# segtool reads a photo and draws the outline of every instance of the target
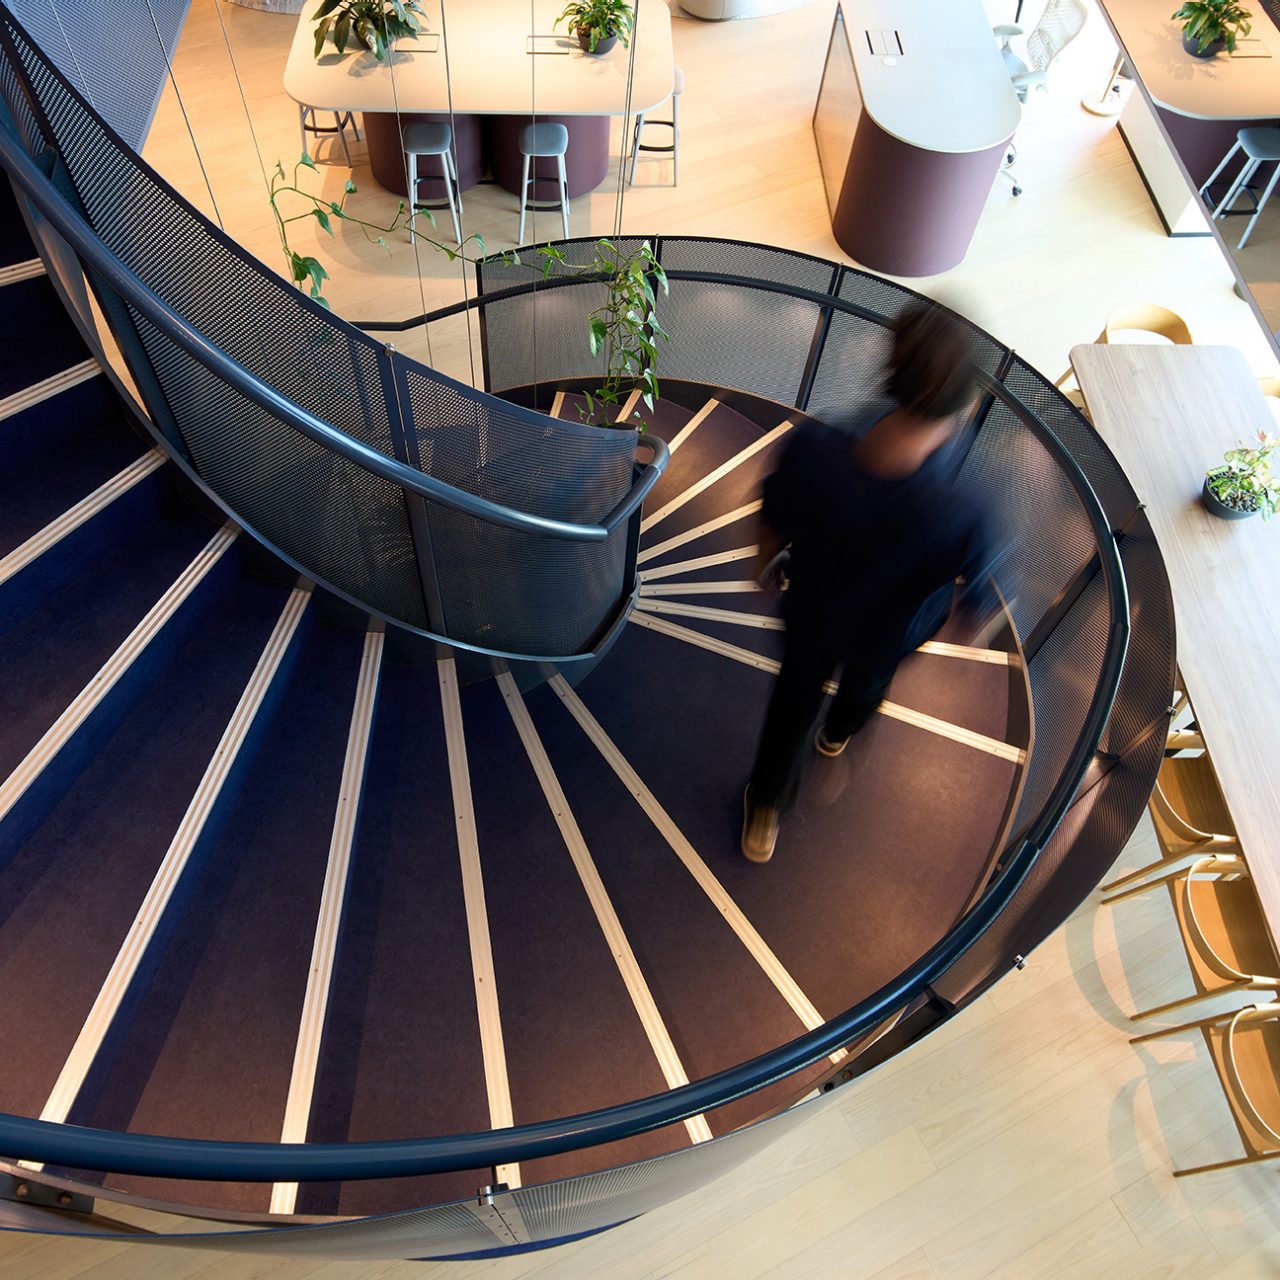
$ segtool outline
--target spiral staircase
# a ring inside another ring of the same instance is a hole
[[[687,241],[683,284],[695,320],[708,290],[746,298],[736,340],[823,307],[810,355],[780,333],[803,390],[789,399],[739,369],[734,341],[678,366],[649,425],[655,463],[542,520],[598,520],[643,486],[644,511],[622,512],[607,558],[546,578],[530,604],[531,554],[472,541],[477,564],[454,618],[510,601],[536,620],[549,582],[575,599],[621,604],[560,661],[476,627],[452,644],[434,628],[431,588],[458,596],[449,564],[424,577],[425,627],[359,595],[282,542],[290,489],[255,495],[134,411],[66,311],[67,272],[48,278],[9,191],[0,192],[0,304],[23,319],[0,368],[0,1038],[0,1141],[14,1197],[95,1230],[94,1198],[244,1223],[245,1247],[271,1248],[282,1224],[312,1224],[306,1247],[335,1256],[457,1256],[556,1241],[625,1219],[744,1159],[779,1125],[966,1005],[1062,919],[1103,871],[1135,820],[1158,759],[1173,664],[1167,590],[1146,522],[1109,456],[1066,402],[994,342],[980,360],[987,396],[957,449],[956,470],[1024,530],[1003,633],[981,650],[942,633],[904,663],[878,716],[841,759],[812,761],[805,797],[767,869],[737,854],[741,794],[783,638],[777,603],[749,580],[758,490],[792,430],[849,392],[818,373],[824,342],[865,383],[880,356],[869,334],[909,295],[866,275],[790,255],[812,278],[783,286],[767,249]],[[544,287],[487,269],[485,382],[528,427],[555,418],[576,442],[576,393],[596,372],[547,337],[575,287]],[[543,328],[538,368],[514,338],[534,318]],[[544,464],[525,450],[511,502]],[[1144,612],[1124,665],[1127,612],[1136,599]],[[186,1242],[228,1248],[224,1233]],[[258,477],[273,464],[259,440]]]

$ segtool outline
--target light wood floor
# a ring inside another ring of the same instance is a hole
[[[1154,894],[1113,911],[1088,903],[1027,964],[951,1025],[850,1089],[796,1133],[726,1181],[610,1233],[553,1252],[468,1264],[270,1262],[145,1247],[0,1235],[0,1274],[19,1280],[248,1280],[395,1280],[406,1277],[734,1280],[972,1278],[1259,1277],[1280,1274],[1280,1215],[1275,1208],[1277,1169],[1265,1167],[1174,1181],[1170,1166],[1236,1155],[1234,1129],[1203,1047],[1189,1039],[1138,1052],[1128,1045],[1128,1011],[1190,990],[1167,899]],[[1258,374],[1275,371],[1268,345],[1212,241],[1166,239],[1113,126],[1081,112],[1078,98],[1104,81],[1113,54],[1097,21],[1055,67],[1052,93],[1031,102],[1019,138],[1024,195],[1017,201],[998,183],[965,265],[921,286],[960,299],[977,320],[1055,376],[1072,344],[1093,337],[1112,306],[1138,300],[1168,304],[1188,318],[1199,340],[1239,345]],[[680,188],[638,186],[627,194],[626,230],[738,236],[834,256],[809,125],[833,0],[821,0],[787,15],[727,25],[675,19],[676,54],[687,72]],[[261,181],[212,0],[196,0],[175,69],[227,229],[270,259],[273,247]],[[422,255],[422,285],[407,243],[387,256],[348,234],[325,248],[336,309],[351,316],[404,314],[449,300],[463,287],[437,256]],[[291,20],[222,6],[267,163],[296,151],[296,115],[278,85]],[[147,155],[191,195],[202,181],[172,93],[166,95]],[[509,246],[516,218],[505,193],[485,187],[467,197],[468,227],[482,230],[492,249]],[[575,235],[609,230],[614,197],[606,191],[574,204]],[[463,334],[431,335],[437,365],[467,373]],[[358,171],[352,208],[375,216],[388,203]],[[1133,866],[1153,855],[1145,821],[1120,863]],[[325,190],[340,189],[345,170],[324,166]],[[663,162],[645,161],[641,177],[668,178]],[[1012,7],[988,0],[992,20],[1008,20]],[[399,345],[426,357],[425,339]]]

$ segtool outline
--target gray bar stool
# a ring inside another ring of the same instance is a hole
[[[436,156],[441,159],[441,176],[457,242],[462,242],[459,214],[462,208],[456,164],[452,153],[453,135],[451,126],[445,122],[417,121],[404,128],[403,142],[406,158],[411,211],[409,224],[410,242],[414,242],[414,218],[420,209],[444,208],[444,205],[429,206],[418,199],[418,185],[427,179],[427,175],[420,173],[418,163],[421,157]]]
[[[674,86],[671,98],[671,120],[647,120],[643,112],[637,115],[633,133],[631,161],[628,183],[634,184],[637,160],[639,151],[670,153],[672,157],[673,173],[673,186],[678,185],[678,164],[679,124],[678,119],[679,99],[684,89],[685,79],[682,69],[678,65],[674,69]],[[650,145],[641,143],[642,131],[646,125],[667,127],[672,129],[672,141],[670,145]]]
[[[1280,176],[1280,127],[1252,127],[1239,130],[1235,143],[1218,166],[1198,191],[1202,199],[1210,199],[1208,190],[1239,151],[1244,151],[1245,160],[1239,173],[1229,187],[1223,198],[1213,210],[1212,216],[1215,221],[1224,216],[1264,162],[1277,162],[1261,198],[1249,191],[1254,203],[1254,209],[1237,247],[1243,249],[1262,211],[1270,198]]]
[[[351,159],[345,132],[349,124],[358,142],[361,136],[352,111],[333,112],[335,122],[334,126],[319,126],[316,120],[316,108],[299,104],[299,119],[302,150],[310,155],[307,134],[322,135],[338,134],[347,166],[351,168]]]
[[[530,182],[539,180],[530,176],[531,160],[537,158],[556,158],[560,200],[559,205],[533,206],[537,209],[561,210],[564,238],[569,239],[569,204],[565,160],[569,137],[567,128],[563,124],[542,122],[524,126],[519,133],[519,149],[523,159],[519,224],[517,244],[524,244],[524,228]]]

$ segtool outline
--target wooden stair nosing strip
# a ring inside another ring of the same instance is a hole
[[[721,402],[712,397],[684,424],[670,442],[667,451],[672,455],[682,446],[697,427],[719,407]]]
[[[690,501],[764,449],[768,447],[792,429],[793,423],[789,420],[785,420],[741,451],[712,470],[672,499],[658,511],[643,519],[640,528],[642,534]]]
[[[597,721],[561,675],[555,675],[549,682],[550,686],[707,896],[805,1028],[811,1031],[823,1025],[824,1019],[765,941]],[[830,1056],[834,1063],[847,1055],[842,1050]]]
[[[51,1123],[64,1123],[164,913],[246,738],[270,689],[311,598],[311,586],[298,586],[293,589],[172,839],[57,1080],[39,1117]]]
[[[879,705],[878,713],[1021,766],[1026,758],[1025,750],[929,715],[886,700]],[[776,674],[780,667],[779,661],[672,623],[651,612],[633,612],[627,621],[640,625],[762,671]],[[825,692],[834,693],[836,685],[828,681]]]
[[[11,417],[101,373],[101,366],[95,361],[91,359],[81,362],[9,396],[0,401],[0,421]]]
[[[508,671],[497,676],[497,683],[585,891],[668,1087],[674,1089],[690,1083],[688,1076],[591,855],[543,745],[514,680]],[[695,1143],[709,1140],[712,1135],[706,1118],[700,1115],[684,1120],[690,1139]]]
[[[614,422],[620,424],[624,423],[636,409],[642,395],[641,388],[635,388],[628,396],[620,408]]]
[[[385,638],[383,631],[366,631],[353,705],[305,992],[280,1137],[280,1143],[293,1144],[306,1142],[328,1003],[331,988],[356,829],[359,799],[367,765]],[[295,1212],[298,1184],[294,1182],[276,1182],[271,1190],[270,1213],[291,1214]]]
[[[781,617],[708,607],[646,597],[637,601],[637,608],[650,613],[683,616],[715,622],[767,630],[785,631],[785,622]]]
[[[166,456],[160,449],[153,449],[107,481],[11,552],[0,558],[0,585],[7,581],[72,532],[129,490],[141,480],[164,464]]]
[[[637,563],[643,563],[677,548],[759,511],[762,506],[762,501],[757,499],[742,506],[653,546],[641,550],[637,557]],[[661,570],[655,571],[653,576],[659,576],[674,571],[671,566],[663,566]]]
[[[761,588],[755,580],[737,580],[684,583],[644,584],[639,588],[639,597],[658,597],[662,598],[692,595],[715,594],[746,594],[760,592]]]
[[[759,548],[755,545],[751,545],[710,554],[647,570],[640,570],[638,575],[641,582],[648,583],[669,577],[756,557]]]
[[[240,531],[229,521],[211,539],[52,725],[0,786],[0,822],[4,819],[42,771],[118,682],[233,543]]]
[[[445,657],[437,665],[469,939],[475,989],[484,1073],[491,1128],[510,1128],[514,1122],[499,1003],[476,826],[456,666],[453,657]],[[498,1165],[499,1180],[514,1188],[520,1185],[519,1164]]]
[[[550,410],[549,416],[559,418],[563,408],[566,396],[565,391],[560,390],[555,392]]]
[[[34,258],[4,267],[0,267],[0,287],[40,277],[46,274],[45,266],[41,258]]]

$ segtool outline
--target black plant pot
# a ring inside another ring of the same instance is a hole
[[[1259,513],[1255,511],[1242,510],[1227,505],[1220,501],[1210,487],[1207,477],[1202,488],[1201,499],[1204,506],[1211,514],[1226,520],[1237,520],[1246,519]]]
[[[1197,40],[1184,34],[1182,38],[1183,49],[1194,57],[1208,59],[1217,55],[1225,46],[1225,40],[1218,40],[1211,43],[1201,52]]]
[[[594,50],[590,49],[590,28],[580,27],[576,29],[579,42],[583,51],[598,56],[608,53],[616,45],[618,37],[616,33],[609,33],[599,39]]]

